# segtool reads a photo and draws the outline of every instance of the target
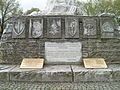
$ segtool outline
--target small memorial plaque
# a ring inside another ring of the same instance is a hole
[[[107,66],[105,60],[102,58],[87,58],[83,59],[83,60],[85,68],[107,68]]]
[[[44,60],[45,59],[37,58],[24,58],[21,64],[20,68],[24,69],[25,68],[29,68],[27,69],[32,68],[34,68],[32,69],[37,68],[43,68]]]
[[[80,42],[63,42],[59,43],[55,42],[46,42],[45,45],[45,55],[47,62],[51,62],[55,63],[53,62],[57,63],[55,62],[59,63],[57,62],[61,63],[59,62],[66,63],[64,62],[71,63],[80,62],[80,61],[82,57],[82,53],[81,48],[82,46]]]

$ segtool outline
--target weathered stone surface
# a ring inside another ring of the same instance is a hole
[[[110,68],[106,69],[87,69],[82,66],[78,65],[80,66],[76,65],[72,65],[73,72],[74,78],[74,82],[87,81],[112,81],[112,70]]]
[[[44,66],[44,68],[42,69],[20,69],[18,64],[18,66],[14,65],[0,65],[0,80],[3,81],[27,81],[32,82],[36,81],[41,82],[74,82],[72,81],[77,82],[85,81],[86,82],[91,81],[98,82],[96,81],[100,82],[109,81],[109,82],[114,81],[120,81],[120,65],[118,64],[110,64],[109,66],[108,64],[108,69],[85,69],[83,66],[79,65],[48,65]]]
[[[114,82],[87,82],[71,83],[72,82],[68,83],[69,82],[65,83],[56,82],[48,83],[44,83],[34,82],[36,83],[30,82],[1,82],[0,80],[0,89],[3,90],[120,90],[120,81]]]
[[[33,81],[46,82],[50,82],[54,81],[59,82],[71,82],[72,80],[72,73],[71,69],[69,65],[53,65],[51,66],[46,66],[42,69],[20,69],[19,66],[16,67],[10,71],[10,80],[15,81],[13,80],[18,81]]]
[[[89,39],[88,41],[84,41],[82,42],[83,50],[82,48],[83,52],[83,54],[84,56],[86,52],[88,54],[87,58],[88,57],[94,58],[93,57],[99,58],[97,57],[102,58],[100,57],[105,58],[106,62],[112,63],[115,62],[113,63],[117,62],[115,63],[120,63],[119,57],[120,59],[120,55],[119,51],[120,53],[120,48],[119,41],[117,41],[114,39],[99,40],[97,40]]]
[[[61,43],[53,42],[45,42],[45,56],[48,63],[70,63],[81,62],[82,56],[82,50],[81,52],[82,46],[80,42],[65,42]]]
[[[109,68],[112,69],[113,73],[112,74],[112,80],[119,81],[120,79],[120,65],[118,64],[112,64],[112,66],[111,64]]]
[[[0,65],[0,80],[3,81],[9,81],[9,72],[11,69],[15,67],[15,65]]]

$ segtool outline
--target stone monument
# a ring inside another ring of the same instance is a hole
[[[120,80],[120,59],[119,61],[120,55],[120,30],[116,29],[116,25],[114,21],[114,16],[82,16],[75,14],[77,8],[75,4],[74,0],[48,0],[48,7],[40,15],[34,16],[16,16],[12,17],[2,35],[0,43],[0,63],[2,63],[0,67],[0,80],[7,81],[18,81],[39,82],[72,82],[71,85],[75,82],[81,82],[91,81],[96,83],[96,81],[113,81]],[[96,68],[103,67],[104,63],[103,62],[104,58],[109,64],[107,69],[87,69],[83,66],[83,62],[86,58],[90,59],[85,62],[87,68]],[[36,66],[38,66],[37,68],[43,65],[43,61],[45,61],[45,65],[44,65],[43,69],[36,69]],[[33,69],[20,69],[23,68],[32,68]],[[40,58],[42,62],[37,62]],[[118,63],[116,64],[111,64],[112,63]],[[20,68],[21,61],[22,64]],[[8,64],[4,66],[3,64]],[[95,58],[102,58],[98,59]]]
[[[116,26],[114,22],[114,17],[110,16],[85,16],[75,15],[77,7],[75,5],[75,1],[73,0],[48,0],[47,8],[40,15],[36,16],[25,16],[13,17],[9,22],[2,36],[0,46],[1,44],[1,48],[0,53],[2,56],[1,63],[19,64],[25,58],[41,58],[39,57],[45,58],[45,63],[48,64],[79,64],[82,62],[82,58],[97,58],[102,57],[100,58],[105,58],[106,61],[110,63],[114,62],[119,62],[120,52],[119,54],[120,49],[119,45],[120,45],[119,39],[120,35],[117,35],[120,33],[115,33],[120,31],[120,30],[115,30]]]

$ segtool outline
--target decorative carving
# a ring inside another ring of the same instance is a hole
[[[51,28],[49,32],[50,33],[54,35],[59,32],[60,25],[60,21],[57,21],[53,20],[53,24],[52,22]]]
[[[31,38],[34,37],[32,38],[37,38],[42,37],[43,33],[43,20],[41,19],[31,19],[30,21],[29,34],[30,32],[29,37]]]
[[[24,38],[25,36],[25,20],[17,19],[16,19],[13,24],[13,28],[12,37],[15,38]]]
[[[102,27],[102,31],[105,32],[113,32],[114,30],[113,26],[110,22],[106,22],[104,23],[103,23]]]
[[[18,18],[18,22],[15,22],[13,26],[14,27],[13,31],[14,29],[15,34],[19,36],[20,35],[22,34],[25,28],[25,23],[24,23],[20,20]]]
[[[61,36],[61,19],[59,18],[50,18],[49,17],[48,21],[47,25],[48,23],[47,28],[48,26],[47,31],[48,29],[47,34],[49,38],[60,38]]]
[[[113,38],[114,36],[114,26],[112,21],[110,20],[108,21],[103,22],[102,26],[101,27],[102,32],[101,30],[102,35],[102,38]]]
[[[84,30],[83,34],[88,36],[92,36],[96,35],[96,20],[94,19],[84,19],[83,24]]]
[[[65,23],[66,27],[65,25],[66,29],[65,30],[66,38],[79,38],[79,33],[78,20],[74,18],[67,18],[66,21],[66,25]]]

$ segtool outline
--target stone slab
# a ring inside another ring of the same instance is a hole
[[[82,50],[81,52],[82,47],[81,42],[64,42],[60,43],[59,41],[59,43],[55,42],[45,42],[45,57],[48,63],[54,63],[55,62],[59,64],[62,63],[71,63],[80,62],[82,57]]]
[[[47,66],[46,66],[42,69],[22,69],[18,68],[21,66],[16,66],[15,68],[10,71],[10,80],[13,81],[30,81],[35,82],[33,81],[44,82],[71,82],[72,80],[72,72],[70,66],[71,65],[54,65],[50,66],[51,65]]]
[[[76,65],[72,65],[73,72],[74,78],[74,82],[89,81],[112,81],[112,70],[110,68],[106,69],[87,69],[83,67],[85,66]]]
[[[16,66],[14,65],[0,65],[0,81],[9,81],[9,71]]]

